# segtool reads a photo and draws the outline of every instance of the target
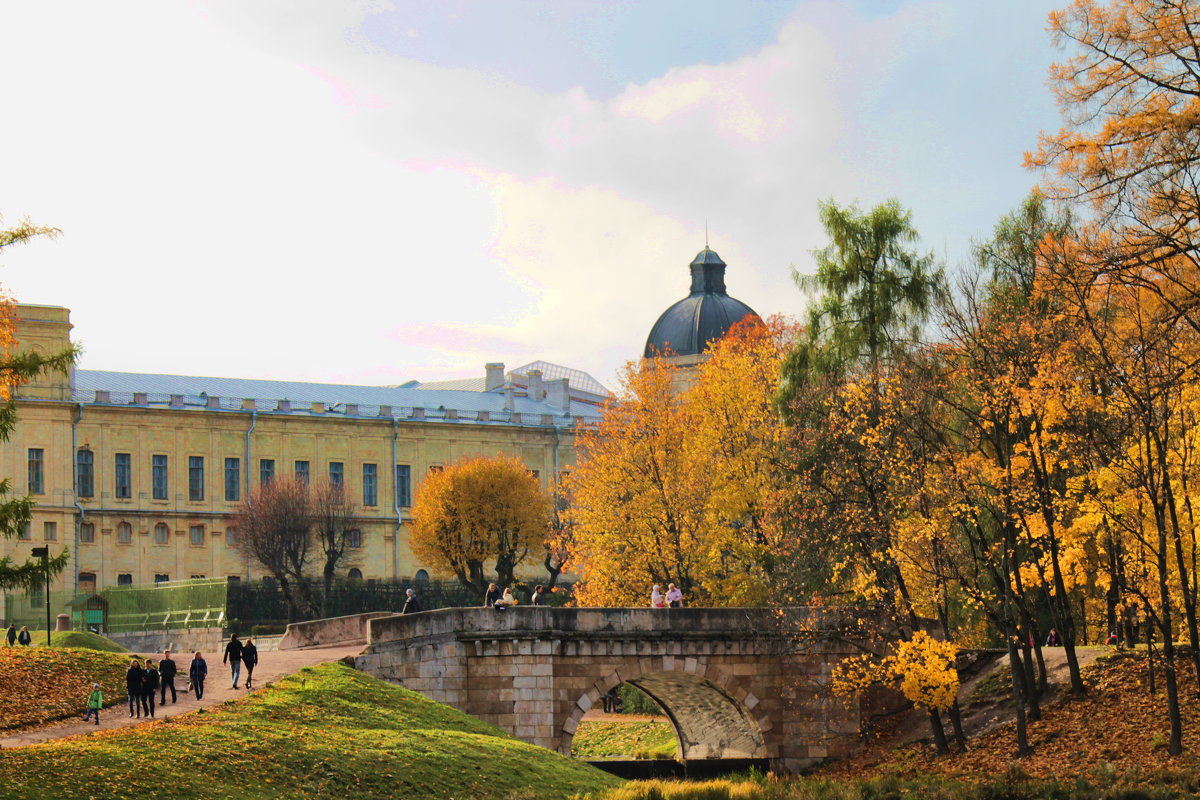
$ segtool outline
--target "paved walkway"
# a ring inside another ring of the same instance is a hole
[[[0,749],[16,748],[51,740],[103,730],[127,727],[151,721],[146,718],[129,718],[127,702],[101,710],[100,724],[81,722],[81,716],[35,729],[12,734],[0,740]],[[355,644],[284,651],[260,652],[260,662],[254,673],[255,692],[272,681],[293,673],[304,667],[334,661],[360,653],[365,645]],[[156,720],[187,713],[246,695],[246,691],[243,687],[235,691],[231,688],[229,667],[220,663],[220,655],[205,654],[209,669],[203,700],[197,700],[192,693],[178,693],[178,703],[161,706],[156,703]],[[191,653],[184,659],[172,654],[180,665],[181,677],[176,679],[177,686],[186,685],[186,669],[191,660]],[[149,655],[156,658],[162,655],[158,653]]]

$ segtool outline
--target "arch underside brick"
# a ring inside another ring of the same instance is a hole
[[[768,758],[776,756],[767,745],[766,731],[770,728],[770,719],[753,714],[759,700],[718,667],[705,665],[693,659],[684,661],[670,657],[659,659],[640,659],[623,670],[611,673],[598,681],[576,705],[564,724],[558,750],[569,755],[575,731],[584,714],[599,701],[600,696],[623,683],[634,685],[652,698],[663,708],[675,730],[682,758],[686,760],[710,758]]]

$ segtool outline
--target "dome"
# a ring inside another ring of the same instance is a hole
[[[737,323],[747,316],[759,317],[750,307],[726,294],[724,276],[726,265],[716,252],[706,247],[691,262],[691,293],[665,310],[652,328],[648,337],[644,354],[647,358],[667,352],[676,355],[695,355],[703,353],[710,342],[721,338]]]

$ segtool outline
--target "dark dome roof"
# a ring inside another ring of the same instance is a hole
[[[729,296],[725,289],[724,274],[726,266],[717,253],[706,247],[695,258],[690,266],[692,281],[690,294],[664,311],[652,328],[647,341],[644,355],[648,358],[668,351],[675,355],[696,355],[704,352],[710,342],[724,336],[732,326],[748,316],[759,317],[749,306]]]

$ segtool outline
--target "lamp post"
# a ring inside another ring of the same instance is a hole
[[[48,567],[49,547],[47,546],[32,548],[31,553],[33,557],[41,557],[45,579],[46,625],[47,647],[51,646],[51,613],[50,590],[50,577]]]

